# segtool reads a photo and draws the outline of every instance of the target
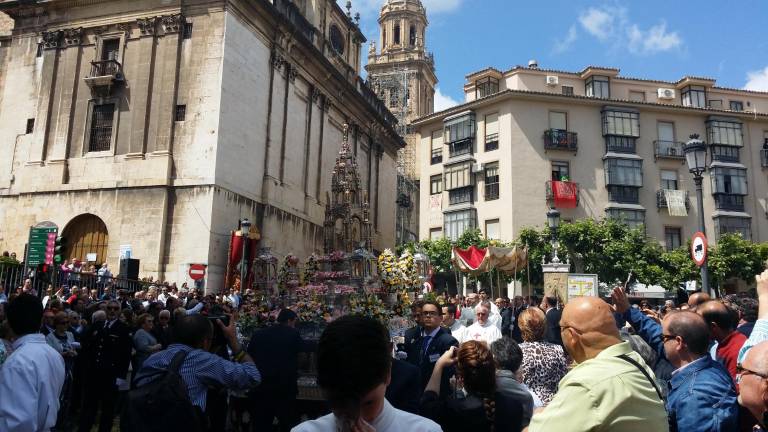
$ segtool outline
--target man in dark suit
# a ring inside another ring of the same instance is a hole
[[[418,415],[420,400],[422,393],[421,380],[419,368],[403,360],[393,359],[391,373],[391,380],[386,390],[385,396],[392,406],[398,409]]]
[[[503,298],[497,298],[495,302],[499,310],[501,317],[501,328],[502,336],[509,337],[511,333],[511,329],[513,326],[512,320],[514,319],[514,314],[512,309],[509,303],[509,299]]]
[[[107,317],[106,321],[93,324],[86,330],[82,338],[84,351],[84,398],[79,428],[80,432],[89,432],[96,418],[97,411],[101,408],[101,415],[99,423],[99,432],[111,432],[113,424],[115,402],[118,394],[118,385],[126,383],[132,348],[132,342],[128,326],[119,319],[121,307],[119,302],[110,300],[107,304]]]
[[[422,307],[421,315],[422,323],[421,335],[412,343],[407,345],[407,361],[420,369],[421,378],[420,393],[424,390],[432,374],[437,359],[452,346],[458,346],[458,341],[452,336],[450,331],[441,327],[442,319],[441,307],[435,301],[424,301]],[[441,394],[448,394],[449,387],[448,383],[453,371],[446,370],[443,375],[441,386]]]
[[[296,407],[298,368],[298,353],[315,350],[314,344],[303,341],[296,327],[297,314],[289,309],[282,309],[277,318],[278,325],[259,330],[253,335],[248,347],[248,353],[253,359],[261,375],[262,383],[250,393],[254,431],[272,431],[273,419],[277,417],[281,431],[288,431],[299,423]]]
[[[550,343],[562,345],[562,341],[559,322],[562,314],[561,310],[557,308],[557,297],[549,295],[542,300],[542,308],[545,312],[547,326],[545,336],[545,341]]]
[[[410,350],[412,345],[420,337],[422,330],[422,315],[422,301],[415,301],[411,306],[411,311],[412,317],[416,325],[408,329],[404,333],[404,350],[407,354]]]

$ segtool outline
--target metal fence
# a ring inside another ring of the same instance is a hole
[[[7,295],[15,293],[27,284],[32,289],[41,296],[45,296],[46,289],[51,288],[54,292],[63,287],[67,292],[74,286],[91,290],[97,290],[100,297],[106,289],[121,289],[131,292],[145,290],[152,285],[160,285],[160,283],[127,279],[118,277],[100,277],[96,274],[87,272],[65,272],[58,270],[54,272],[52,268],[45,272],[38,269],[26,269],[22,264],[0,263],[0,289]]]

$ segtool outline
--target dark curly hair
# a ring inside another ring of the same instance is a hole
[[[483,399],[488,420],[493,424],[495,417],[495,404],[494,397],[496,380],[495,373],[496,368],[493,356],[486,343],[478,341],[468,341],[460,345],[457,354],[456,374],[463,380],[465,390],[470,394],[479,397]]]

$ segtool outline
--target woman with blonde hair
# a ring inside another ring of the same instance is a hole
[[[565,376],[568,370],[569,359],[562,346],[544,341],[547,325],[545,313],[537,307],[529,307],[518,316],[518,323],[523,341],[520,345],[523,355],[522,365],[519,370],[521,382],[525,384],[546,405],[551,401],[557,391],[559,381]]]

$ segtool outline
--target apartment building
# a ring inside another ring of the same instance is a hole
[[[543,69],[532,60],[528,67],[518,66],[504,72],[490,68],[466,76],[464,104],[420,118],[413,123],[419,135],[421,192],[420,239],[456,238],[469,228],[479,228],[487,237],[511,242],[524,227],[545,225],[547,209],[557,206],[565,222],[586,218],[617,218],[632,226],[644,225],[646,232],[668,248],[680,247],[698,228],[695,184],[684,159],[683,145],[696,133],[708,146],[708,171],[704,174],[703,197],[707,234],[714,242],[722,233],[735,232],[755,241],[768,241],[768,170],[768,93],[718,87],[712,78],[687,76],[677,81],[661,81],[621,76],[618,69],[590,66],[578,72]]]

